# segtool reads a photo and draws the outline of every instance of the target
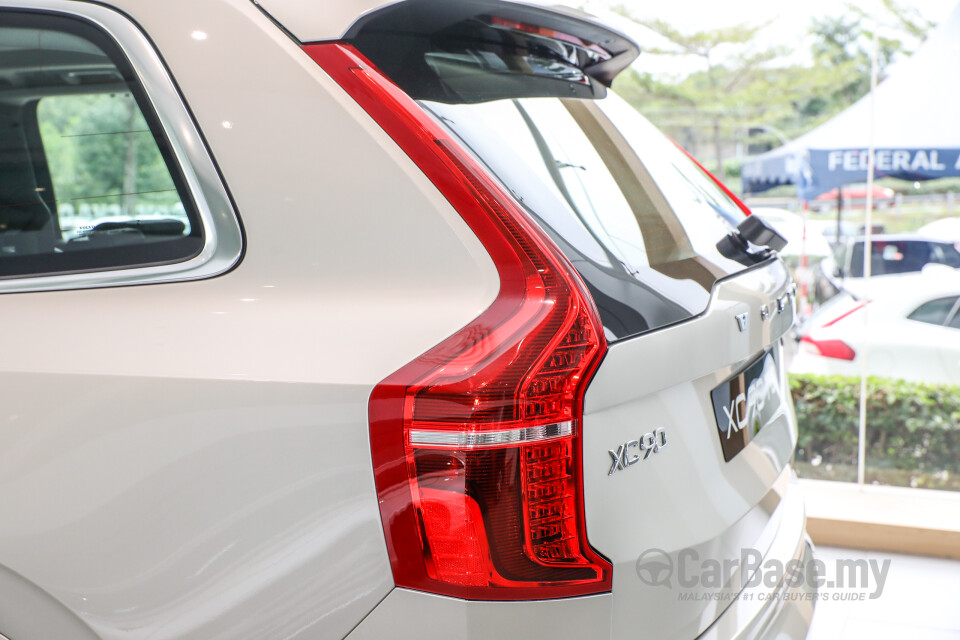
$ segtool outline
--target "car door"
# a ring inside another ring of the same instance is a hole
[[[124,14],[90,3],[16,0],[0,3],[0,302],[4,340],[0,361],[0,638],[288,637],[309,628],[314,637],[342,637],[392,588],[386,565],[365,432],[368,385],[339,379],[325,385],[318,376],[344,374],[342,367],[327,368],[307,336],[319,332],[316,281],[286,278],[283,259],[259,259],[285,238],[295,238],[286,257],[310,256],[317,242],[310,234],[289,235],[291,205],[268,207],[271,222],[238,268],[245,245],[237,213],[207,146],[151,40]],[[197,69],[213,69],[212,55],[236,34],[245,33],[244,50],[254,56],[278,58],[276,27],[252,7],[250,17],[203,54],[191,53]],[[199,43],[181,23],[183,15],[217,26],[198,4],[159,11],[139,2],[127,7],[141,25],[164,21],[172,12],[177,34]],[[241,140],[258,135],[250,119]],[[247,89],[257,74],[244,70]]]
[[[904,376],[916,380],[940,383],[960,382],[960,332],[951,327],[951,322],[956,322],[955,311],[959,301],[956,295],[935,295],[908,313],[907,319],[890,325],[871,328],[872,341],[878,357],[885,365],[885,374],[895,377]]]

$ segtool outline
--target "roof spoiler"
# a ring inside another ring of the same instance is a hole
[[[639,47],[625,35],[590,19],[587,14],[560,7],[545,7],[502,0],[405,0],[364,15],[347,31],[344,40],[352,44],[413,97],[451,102],[473,102],[501,98],[548,96],[601,98],[617,75],[632,63],[640,53]],[[483,87],[480,91],[463,85],[465,78]],[[496,90],[491,90],[491,76],[501,77]],[[444,84],[444,91],[429,86],[430,82]]]

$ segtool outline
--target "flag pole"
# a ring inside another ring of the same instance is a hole
[[[871,295],[872,240],[873,193],[876,149],[875,145],[876,105],[875,93],[878,79],[879,25],[875,25],[872,44],[870,97],[869,136],[865,222],[864,263],[863,270],[865,281],[864,296],[869,300]],[[865,481],[866,449],[867,395],[867,364],[869,347],[868,328],[868,306],[864,306],[862,315],[864,328],[860,359],[860,391],[857,482],[861,489]]]

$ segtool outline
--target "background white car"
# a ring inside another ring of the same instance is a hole
[[[840,294],[825,305],[811,321],[790,366],[791,372],[859,376],[865,353],[868,375],[935,383],[960,384],[960,277],[953,269],[928,269],[925,273],[908,275],[883,284],[871,300],[856,299],[848,293]]]
[[[864,237],[852,238],[838,247],[836,254],[837,263],[831,272],[828,260],[823,263],[823,268],[829,271],[838,289],[844,290],[859,298],[871,298],[897,279],[918,273],[929,266],[944,269],[955,270],[960,267],[960,253],[955,244],[919,235],[920,234],[878,234],[871,237],[871,276],[872,284],[868,285],[865,278],[864,249],[866,242]]]
[[[936,220],[923,226],[917,230],[917,234],[922,236],[936,239],[942,241],[956,243],[960,243],[960,218],[954,217],[949,217]]]

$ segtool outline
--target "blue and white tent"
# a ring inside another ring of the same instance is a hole
[[[897,65],[876,90],[875,161],[875,177],[893,177],[914,181],[960,176],[960,4],[909,59]],[[747,161],[741,168],[744,194],[755,194],[782,184],[796,184],[800,198],[808,199],[845,184],[866,182],[867,176],[870,116],[870,102],[867,96],[816,129],[785,145]]]

